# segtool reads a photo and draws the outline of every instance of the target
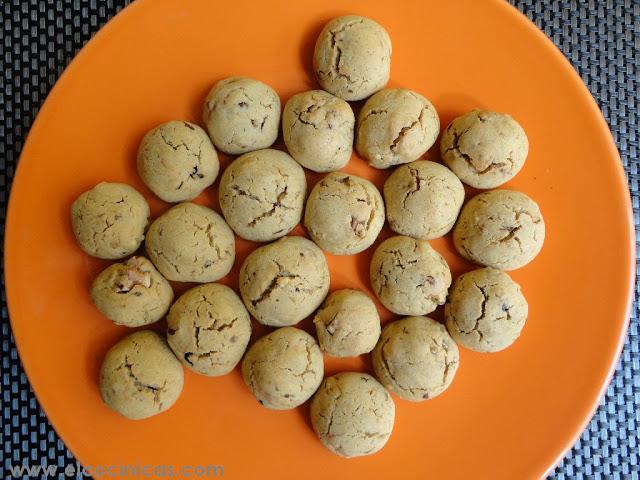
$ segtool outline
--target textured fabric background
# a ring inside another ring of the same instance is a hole
[[[0,219],[4,225],[8,193],[16,165],[26,134],[48,92],[65,67],[77,52],[103,24],[130,2],[122,0],[0,0],[1,37],[0,80]],[[619,148],[631,191],[636,232],[640,223],[640,198],[638,146],[638,74],[640,46],[640,2],[636,0],[509,0],[545,32],[573,63],[602,109]],[[575,446],[555,471],[553,479],[579,478],[639,479],[640,474],[638,440],[640,392],[640,361],[638,329],[638,295],[640,290],[637,284],[628,337],[613,380],[595,416]],[[0,479],[9,477],[7,465],[21,463],[67,465],[76,461],[50,426],[31,390],[18,358],[7,315],[3,275],[2,279],[0,391],[1,423]]]

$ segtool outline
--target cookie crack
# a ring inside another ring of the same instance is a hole
[[[129,360],[128,356],[125,356],[125,360],[124,367],[126,370],[129,378],[132,380],[133,384],[139,392],[149,392],[153,394],[154,400],[154,404],[158,404],[160,406],[157,408],[162,408],[162,402],[160,402],[160,395],[166,388],[166,379],[161,386],[152,385],[143,382],[134,374],[133,369],[133,364]]]
[[[272,205],[270,209],[262,213],[249,222],[246,226],[252,227],[256,226],[257,223],[268,217],[270,217],[280,208],[286,210],[293,210],[293,207],[284,204],[283,202],[287,196],[288,192],[288,187],[289,186],[285,185],[284,189],[278,193],[276,201],[272,202]]]
[[[425,107],[423,107],[417,119],[412,122],[409,126],[402,127],[397,135],[392,142],[389,147],[392,152],[396,152],[398,148],[400,143],[409,131],[410,131],[418,124],[422,125]]]

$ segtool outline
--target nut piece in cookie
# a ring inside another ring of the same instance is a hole
[[[300,236],[286,236],[273,243],[258,248],[248,255],[241,267],[239,275],[239,284],[241,296],[249,312],[262,324],[272,326],[283,326],[294,325],[314,312],[323,301],[328,293],[330,280],[328,266],[324,254],[312,241]]]
[[[276,140],[280,123],[280,100],[276,92],[269,86],[259,81],[243,77],[230,77],[218,82],[209,93],[205,101],[203,111],[203,121],[214,144],[219,150],[228,154],[236,155],[270,147]]]
[[[344,357],[355,356],[370,352],[377,343],[381,331],[379,314],[374,303],[369,296],[358,290],[345,289],[332,292],[315,315],[314,319],[317,335],[321,349],[330,355],[336,357]]]
[[[237,235],[247,240],[263,242],[274,240],[287,234],[299,223],[302,216],[306,191],[306,180],[303,168],[284,152],[271,149],[265,149],[245,154],[233,161],[225,170],[221,178],[219,189],[219,200],[221,209],[227,222]]]
[[[220,284],[210,283],[192,288],[183,294],[173,305],[167,317],[167,339],[170,347],[185,366],[198,373],[210,376],[217,376],[227,374],[237,365],[245,351],[251,335],[251,322],[248,313],[239,297],[231,288]]]
[[[322,380],[324,371],[322,354],[314,338],[302,330],[292,327],[284,327],[276,330],[261,338],[252,345],[245,356],[242,363],[242,373],[244,381],[262,406],[277,410],[291,409],[300,405],[310,398],[317,389]]]
[[[327,172],[339,170],[347,164],[352,154],[354,135],[355,117],[350,105],[345,101],[322,90],[313,90],[294,95],[285,104],[282,120],[283,137],[288,150],[292,157],[302,166],[317,172]]]
[[[150,330],[143,330],[132,333],[117,343],[107,352],[101,368],[99,381],[102,400],[114,411],[127,418],[136,420],[151,417],[168,409],[175,403],[182,391],[184,373],[181,365],[163,339],[156,333]]]
[[[475,188],[486,189],[498,187],[513,178],[524,165],[528,152],[528,139],[520,124],[507,114],[481,110],[474,110],[453,120],[445,130],[441,139],[440,148],[443,162],[465,183]]]
[[[101,313],[117,324],[132,327],[137,327],[153,323],[161,319],[167,312],[173,299],[173,291],[168,281],[160,274],[149,260],[143,257],[132,257],[125,262],[113,264],[101,272],[93,282],[90,293],[93,302]]]
[[[153,222],[148,231],[145,246],[150,259],[166,279],[174,281],[205,283],[215,281],[227,275],[232,268],[235,257],[235,239],[232,231],[221,216],[213,210],[193,203],[185,202],[172,207]]]
[[[167,202],[178,202],[192,200],[213,183],[218,175],[219,165],[217,154],[206,132],[197,125],[184,121],[171,121],[160,125],[149,131],[143,138],[138,149],[137,160],[138,173],[144,182],[158,197]]]
[[[392,433],[395,417],[395,405],[390,395],[374,377],[365,373],[353,372],[343,372],[325,379],[313,398],[311,405],[311,419],[313,428],[324,446],[338,455],[349,458],[372,454],[383,448]]]
[[[443,325],[427,317],[419,316],[403,318],[387,324],[383,330],[379,341],[372,354],[372,361],[375,374],[383,385],[403,399],[417,402],[432,398],[440,394],[450,386],[459,365],[459,353],[456,344]]]
[[[463,274],[455,280],[445,307],[445,317],[448,330],[457,343],[472,350],[482,352],[495,352],[508,348],[519,336],[528,316],[528,305],[519,285],[504,272],[491,268],[482,268]]]
[[[440,128],[439,118],[433,105],[422,95],[407,89],[385,89],[372,96],[365,104],[358,116],[356,135],[356,147],[359,154],[367,160],[372,167],[380,169],[385,169],[395,165],[412,162],[422,156],[435,142]]]
[[[385,86],[389,79],[392,48],[390,37],[384,28],[373,20],[361,16],[349,15],[336,18],[327,23],[317,39],[313,60],[313,67],[320,85],[323,89],[345,100],[352,101],[365,99]]]
[[[435,162],[419,160],[399,167],[390,175],[384,185],[384,197],[386,208],[387,220],[392,230],[399,234],[426,240],[437,238],[447,234],[454,225],[463,203],[465,194],[464,188],[461,182],[448,168]]]
[[[370,267],[370,277],[372,289],[384,306],[391,311],[400,315],[423,315],[434,311],[438,305],[444,304],[451,281],[451,275],[448,265],[442,256],[430,246],[427,241],[414,239],[406,236],[394,236],[381,243],[376,250],[373,256]]]
[[[304,224],[314,242],[324,250],[337,255],[350,255],[363,251],[373,244],[384,224],[385,216],[383,199],[376,186],[364,178],[340,172],[334,172],[327,175],[313,187],[308,199],[305,211]]]
[[[545,235],[545,224],[538,205],[526,195],[520,192],[509,190],[495,190],[475,195],[463,208],[453,232],[454,245],[462,256],[475,263],[503,270],[514,270],[526,265],[536,257],[543,246]]]
[[[118,183],[110,183],[102,182],[90,190],[83,193],[75,200],[71,207],[71,218],[73,231],[80,247],[89,255],[104,259],[120,259],[132,254],[138,249],[144,239],[144,235],[150,213],[148,204],[142,195],[129,185]]]

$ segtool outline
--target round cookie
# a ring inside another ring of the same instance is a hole
[[[187,202],[176,205],[157,218],[149,228],[145,245],[149,257],[164,277],[171,281],[194,282],[204,283],[215,281],[227,275],[232,268],[235,258],[235,241],[233,233],[221,216],[214,211],[202,206]]]
[[[102,182],[79,196],[71,206],[71,218],[73,232],[80,247],[88,254],[95,257],[105,259],[120,259],[132,254],[138,249],[144,239],[144,234],[150,214],[149,207],[144,197],[129,185],[118,183],[110,183]]]
[[[476,195],[464,206],[453,232],[454,245],[462,256],[475,263],[503,270],[514,270],[527,264],[535,258],[542,248],[545,236],[545,224],[538,206],[531,198],[520,192],[509,190],[495,190]]]
[[[137,157],[137,168],[140,176],[144,182],[158,197],[167,202],[179,202],[192,200],[215,181],[219,171],[219,163],[216,151],[207,134],[203,129],[192,123],[184,121],[171,121],[153,128],[143,138],[139,147]]]
[[[294,325],[312,313],[324,301],[329,289],[329,268],[323,253],[313,242],[303,237],[295,236],[287,236],[267,245],[258,248],[248,255],[241,267],[239,275],[239,284],[241,296],[249,312],[262,324],[272,326],[283,326]]]
[[[203,112],[203,121],[213,142],[218,149],[228,154],[235,155],[270,147],[276,141],[280,120],[280,100],[276,92],[269,86],[259,81],[243,77],[229,77],[218,82],[209,93],[205,101]]]
[[[320,346],[323,351],[334,357],[344,357],[355,356],[370,352],[375,346],[381,332],[380,319],[375,304],[367,295],[360,291],[350,289],[336,290],[329,295],[314,317],[314,322]]]
[[[167,339],[170,347],[181,362],[193,371],[209,376],[218,376],[226,374],[235,368],[245,351],[251,335],[251,323],[249,315],[240,299],[232,289],[220,284],[210,283],[195,287],[187,291],[174,303],[167,317]]]
[[[113,346],[106,354],[100,372],[100,388],[102,399],[111,409],[127,418],[136,420],[147,418],[167,410],[175,403],[182,391],[184,376],[183,368],[162,338],[156,333],[150,330],[143,330],[132,333]]]
[[[390,175],[384,185],[384,199],[386,207],[387,221],[394,232],[420,239],[428,240],[440,237],[448,233],[454,225],[463,203],[465,195],[464,187],[458,178],[447,168],[435,162],[419,160],[399,167]]]
[[[433,145],[438,135],[440,126],[438,115],[432,104],[422,95],[407,89],[385,89],[372,96],[365,104],[359,114],[358,118],[356,136],[356,149],[361,156],[368,160],[372,168],[385,169],[394,165],[408,163],[418,159]]]
[[[316,172],[327,172],[339,170],[347,164],[352,154],[354,135],[355,117],[351,108],[347,102],[322,90],[313,90],[293,95],[285,105],[282,120],[283,137],[288,150],[291,155],[300,165]]]
[[[427,317],[415,316],[400,319],[386,325],[372,355],[372,363],[376,376],[384,386],[405,400],[414,401],[423,401],[437,396],[449,387],[456,373],[459,363],[459,354],[457,346],[443,325]]]
[[[465,183],[475,188],[486,189],[498,187],[513,178],[523,166],[528,153],[528,139],[520,124],[507,114],[480,110],[474,110],[453,120],[443,133],[440,146],[443,162]]]
[[[147,258],[133,256],[125,262],[112,264],[100,273],[93,282],[90,293],[93,302],[101,313],[118,325],[124,325],[130,327],[137,327],[150,324],[159,320],[166,314],[174,297],[172,287]]]
[[[230,227],[241,237],[248,240],[261,242],[270,241],[285,235],[299,223],[302,215],[306,193],[306,181],[304,170],[286,153],[271,149],[266,149],[245,154],[235,160],[225,170],[221,178],[219,189],[219,198],[221,210]]]
[[[311,420],[313,428],[323,445],[331,451],[341,456],[348,458],[372,454],[383,448],[392,433],[395,419],[395,405],[391,397],[381,384],[372,376],[364,373],[350,372],[343,372],[325,379],[311,401]]]
[[[364,178],[339,172],[335,172],[327,175],[313,187],[308,199],[305,211],[304,224],[314,242],[324,250],[337,255],[351,255],[365,250],[374,242],[382,228],[385,220],[384,203],[381,194],[373,184]]]
[[[392,48],[390,37],[384,28],[375,21],[361,16],[348,15],[333,19],[325,25],[316,42],[313,60],[313,67],[320,86],[325,90],[345,100],[352,101],[365,99],[385,86],[389,79]]]
[[[482,268],[464,274],[458,277],[454,283],[445,306],[445,317],[448,330],[456,342],[472,350],[482,352],[496,352],[507,348],[518,338],[525,323],[528,313],[528,305],[518,285],[504,272],[491,268]]]
[[[442,256],[430,246],[427,241],[414,239],[406,236],[395,236],[387,239],[379,245],[373,256],[370,267],[370,278],[373,291],[384,306],[391,311],[400,315],[423,315],[431,312],[444,303],[451,283],[451,275],[448,265]]]
[[[242,373],[244,381],[262,406],[277,410],[291,409],[300,405],[310,398],[317,389],[323,378],[324,368],[322,354],[314,338],[302,330],[292,327],[284,327],[276,330],[261,338],[252,345],[245,356],[242,363]]]

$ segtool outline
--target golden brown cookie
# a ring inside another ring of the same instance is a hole
[[[317,40],[314,53],[314,69],[319,83],[323,89],[345,100],[351,101],[364,99],[384,87],[389,79],[392,48],[390,37],[384,28],[373,20],[360,16],[348,15],[333,19],[324,27]]]
[[[507,114],[482,110],[474,110],[453,120],[445,130],[442,137],[440,147],[443,162],[465,183],[475,188],[488,189],[497,187],[513,178],[523,168],[528,152],[528,139],[520,124]]]
[[[468,260],[478,264],[504,270],[514,270],[527,264],[537,256],[543,246],[545,235],[545,224],[538,205],[524,193],[510,190],[495,190],[476,195],[464,206],[453,232],[454,245],[459,253]]]
[[[311,405],[311,419],[313,428],[323,445],[336,454],[348,458],[372,454],[383,448],[392,433],[395,417],[395,405],[389,394],[377,380],[367,373],[351,372],[344,372],[326,378],[314,396]]]

